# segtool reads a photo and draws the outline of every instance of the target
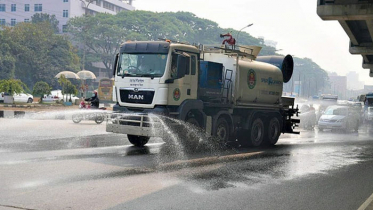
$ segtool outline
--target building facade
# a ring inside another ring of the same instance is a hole
[[[350,90],[360,90],[364,88],[365,82],[359,80],[359,74],[355,71],[350,71],[350,72],[346,74],[347,80],[347,88]]]
[[[330,93],[338,96],[339,99],[346,99],[347,95],[346,96],[347,88],[347,77],[345,76],[339,76],[329,75],[330,87]]]
[[[115,14],[124,11],[131,11],[135,9],[132,5],[132,0],[125,1],[117,0],[97,0],[90,3],[85,0],[0,0],[0,25],[14,26],[18,23],[31,21],[31,17],[36,13],[46,13],[50,15],[55,15],[57,20],[59,21],[59,28],[60,32],[64,32],[66,29],[68,20],[74,17],[81,16],[85,14],[89,14],[93,15],[97,13],[104,13]]]

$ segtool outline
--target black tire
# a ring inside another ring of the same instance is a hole
[[[268,123],[267,129],[264,130],[266,130],[265,134],[266,136],[265,140],[267,145],[272,146],[276,144],[280,136],[281,132],[281,125],[280,121],[277,117],[273,117]]]
[[[193,117],[189,118],[185,121],[188,123],[196,127],[200,127],[199,123],[197,119]]]
[[[150,137],[143,136],[127,135],[127,137],[130,143],[137,147],[142,147],[149,141]]]
[[[101,124],[105,119],[104,115],[102,114],[97,114],[94,120],[96,123],[97,124]]]
[[[325,130],[321,128],[317,129],[320,131],[318,132],[323,132]]]
[[[72,121],[75,123],[80,123],[83,119],[83,115],[81,114],[74,114],[72,117]]]
[[[33,103],[33,99],[31,98],[30,97],[27,101],[27,103]]]
[[[216,128],[214,132],[214,136],[217,138],[220,143],[225,144],[229,142],[230,136],[230,128],[228,123],[226,119],[222,117],[220,117],[217,121]]]
[[[264,125],[263,120],[259,117],[258,117],[252,122],[251,126],[249,140],[249,145],[251,146],[258,147],[262,145],[263,145],[265,133],[264,129]]]

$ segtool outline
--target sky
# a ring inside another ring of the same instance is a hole
[[[317,5],[317,0],[233,0],[227,1],[215,0],[134,0],[133,5],[138,10],[145,10],[157,12],[163,12],[170,11],[174,12],[181,11],[187,11],[195,14],[199,17],[208,19],[217,22],[221,28],[233,28],[238,30],[251,23],[255,25],[242,30],[249,33],[255,37],[261,36],[269,40],[277,41],[277,49],[281,49],[278,53],[289,54],[302,58],[306,57],[310,58],[314,61],[322,68],[330,72],[335,72],[339,75],[345,75],[351,71],[359,72],[359,78],[367,84],[373,84],[373,78],[369,78],[369,70],[362,68],[362,55],[351,55],[349,52],[349,39],[345,32],[337,21],[324,21],[318,16],[316,11]]]

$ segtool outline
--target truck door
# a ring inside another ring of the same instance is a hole
[[[173,82],[169,87],[168,99],[169,105],[180,105],[184,100],[189,99],[197,99],[197,84],[198,82],[196,69],[197,67],[197,55],[180,51],[178,51],[178,54],[174,53],[172,54],[171,69],[171,78],[174,78]],[[175,78],[175,76],[177,72],[178,61],[177,57],[181,54],[183,54],[188,57],[188,62],[189,64],[186,71],[184,76],[182,78]]]
[[[197,54],[189,54],[191,55],[190,64],[190,84],[190,97],[193,99],[197,99],[198,83],[198,58],[197,60],[198,56]]]
[[[197,56],[198,55],[189,53],[190,57],[190,61],[189,66],[190,66],[189,70],[185,76],[184,83],[185,88],[186,86],[186,90],[187,96],[186,94],[187,99],[196,99],[197,97],[198,80],[197,67]]]

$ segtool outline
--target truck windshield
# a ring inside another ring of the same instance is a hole
[[[165,71],[166,64],[167,58],[167,54],[134,54],[122,53],[121,55],[117,73],[118,76],[127,77],[162,77]]]

